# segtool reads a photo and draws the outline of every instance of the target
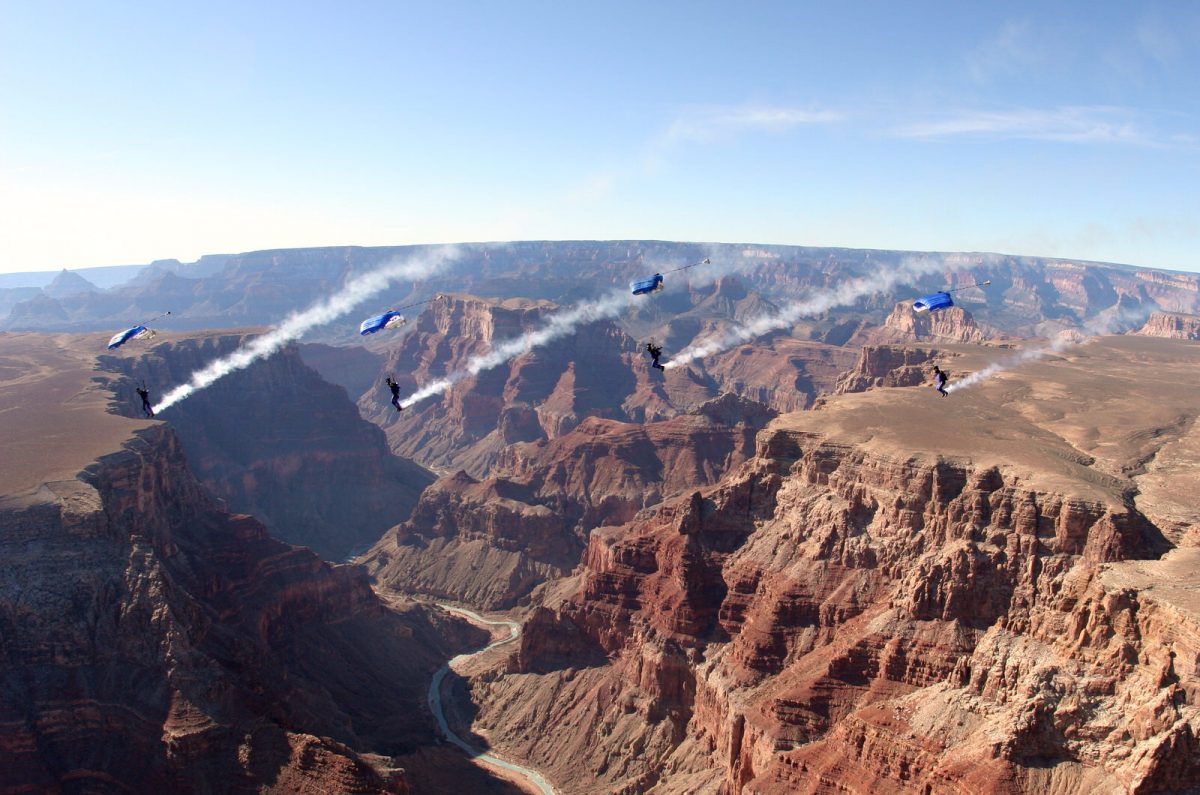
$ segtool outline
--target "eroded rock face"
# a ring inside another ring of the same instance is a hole
[[[392,525],[408,517],[421,491],[435,478],[429,471],[391,454],[381,431],[361,418],[344,390],[327,382],[302,362],[295,348],[289,346],[270,357],[228,375],[171,408],[165,417],[181,438],[190,466],[208,489],[224,500],[229,509],[257,516],[283,541],[306,545],[328,559],[338,561],[369,547]],[[156,400],[167,386],[186,382],[192,373],[245,344],[250,334],[211,334],[157,345],[137,358],[103,357],[107,367],[154,386]],[[141,406],[133,401],[133,383],[113,383],[114,390],[132,400],[118,403],[117,410],[129,416],[138,416]]]
[[[978,326],[970,312],[958,305],[934,312],[914,312],[911,301],[904,301],[897,304],[882,326],[869,332],[875,341],[908,342],[938,341],[947,342],[980,343],[991,336]]]
[[[628,419],[623,403],[639,391],[637,371],[648,367],[638,359],[636,343],[607,320],[585,324],[566,336],[460,381],[443,395],[434,396],[399,414],[387,403],[385,391],[368,392],[358,401],[361,412],[385,429],[392,449],[400,454],[416,456],[427,465],[448,469],[464,468],[477,478],[484,475],[504,446],[514,440],[551,439],[570,432],[587,415]],[[466,296],[450,296],[431,303],[413,323],[413,328],[389,354],[379,379],[393,374],[405,395],[465,367],[473,357],[484,356],[500,345],[542,325],[557,306],[549,302],[520,299],[493,301]]]
[[[273,540],[252,517],[222,514],[187,470],[180,445],[170,430],[161,425],[144,430],[120,452],[103,457],[76,480],[48,483],[34,494],[6,498],[0,505],[4,575],[0,582],[0,762],[6,786],[25,791],[71,788],[185,792],[288,790],[409,792],[404,772],[363,754],[403,755],[433,741],[435,729],[423,706],[427,678],[446,656],[478,638],[426,609],[388,610],[377,600],[361,570],[329,567],[309,551]]]
[[[509,607],[545,580],[567,574],[579,561],[591,528],[629,521],[638,512],[688,488],[715,482],[727,469],[743,462],[753,451],[754,434],[775,415],[763,406],[729,395],[704,405],[701,413],[645,425],[590,418],[560,438],[512,445],[504,450],[494,466],[498,474],[480,481],[463,472],[441,479],[424,493],[410,520],[391,530],[364,560],[379,581],[395,589],[460,599],[490,608]]]
[[[497,745],[544,769],[571,791],[759,793],[830,792],[1178,792],[1200,780],[1200,590],[1194,545],[1162,554],[1188,537],[1186,526],[1171,526],[1171,541],[1147,515],[1183,517],[1164,493],[1143,499],[1136,485],[1167,479],[1192,448],[1194,423],[1161,424],[1179,412],[1195,417],[1177,375],[1198,364],[1195,353],[1177,343],[1151,354],[1150,340],[1128,339],[1093,346],[1038,372],[1039,407],[997,402],[1013,384],[941,402],[915,389],[841,396],[821,411],[782,417],[759,434],[756,455],[717,485],[666,501],[625,524],[592,531],[574,594],[556,595],[534,614],[506,669],[473,680],[479,725]],[[1141,419],[1098,387],[1140,361],[1133,375],[1163,403]],[[954,454],[920,451],[935,422]],[[1149,440],[1172,458],[1146,470]],[[1052,402],[1066,383],[1080,392]]]
[[[835,394],[865,391],[872,388],[916,386],[930,380],[931,369],[935,359],[940,354],[936,350],[883,345],[869,345],[863,347],[855,366],[839,379],[834,389]]]
[[[1200,338],[1200,316],[1185,314],[1156,312],[1151,314],[1144,325],[1137,333],[1144,335],[1176,339],[1196,340]]]

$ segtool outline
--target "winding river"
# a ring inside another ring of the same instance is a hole
[[[427,699],[441,731],[446,738],[474,758],[488,764],[523,776],[541,795],[556,795],[555,789],[537,771],[507,762],[472,746],[455,733],[449,726],[444,714],[441,696],[441,684],[445,677],[456,663],[484,653],[499,646],[513,642],[520,636],[520,623],[507,620],[496,621],[487,619],[471,611],[439,603],[442,609],[462,616],[474,622],[494,626],[507,626],[510,630],[509,636],[494,642],[475,652],[456,656],[441,667],[431,679]]]

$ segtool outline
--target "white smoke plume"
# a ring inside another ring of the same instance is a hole
[[[425,279],[441,270],[458,256],[458,250],[451,245],[416,254],[399,262],[392,262],[374,270],[351,278],[339,292],[301,311],[289,315],[279,326],[264,334],[253,339],[232,353],[213,362],[193,375],[188,382],[169,391],[159,404],[153,407],[155,413],[165,410],[230,373],[245,368],[255,361],[267,357],[313,328],[332,321],[354,308],[358,304],[386,288],[392,282],[399,279],[410,280]]]
[[[835,307],[847,305],[867,295],[885,290],[923,275],[943,269],[946,263],[939,257],[906,258],[896,269],[856,279],[816,292],[804,299],[793,302],[776,311],[759,316],[740,326],[703,341],[690,345],[665,364],[666,369],[683,366],[695,360],[709,356],[772,331],[793,326],[800,318],[821,313]]]
[[[460,380],[500,365],[519,354],[571,333],[578,325],[617,315],[639,298],[624,289],[615,289],[599,299],[583,302],[552,316],[540,327],[500,344],[490,352],[472,357],[464,367],[450,373],[444,377],[426,385],[401,401],[401,406],[406,408],[426,398],[443,393]]]
[[[1076,345],[1082,344],[1097,336],[1144,322],[1149,313],[1148,309],[1141,308],[1133,310],[1124,309],[1100,315],[1084,324],[1082,329],[1068,329],[1058,333],[1050,343],[1026,349],[1008,358],[990,365],[946,386],[946,392],[951,393],[968,388],[990,378],[998,373],[1013,369]]]

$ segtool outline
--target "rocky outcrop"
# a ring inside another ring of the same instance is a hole
[[[441,479],[423,494],[410,520],[391,530],[363,559],[378,581],[394,589],[458,599],[489,608],[510,607],[544,581],[567,574],[578,562],[591,528],[628,521],[643,509],[681,491],[713,482],[752,453],[755,432],[775,415],[768,408],[727,395],[702,406],[702,413],[643,426],[591,418],[558,439],[516,444],[506,448],[495,464],[496,475],[480,481],[463,472]]]
[[[421,607],[392,610],[379,603],[359,569],[330,567],[306,550],[275,542],[255,519],[221,513],[187,471],[180,443],[161,425],[147,429],[116,453],[104,456],[76,480],[49,482],[35,492],[3,499],[0,544],[6,571],[0,582],[0,762],[6,787],[15,791],[74,789],[191,792],[327,791],[408,792],[410,782],[395,760],[435,740],[433,721],[423,706],[428,675],[451,653],[478,641],[474,632]]]
[[[839,379],[834,389],[834,394],[843,394],[881,387],[903,387],[919,385],[929,380],[932,365],[939,352],[931,349],[913,348],[888,345],[869,345],[863,347],[855,366]]]
[[[288,347],[270,357],[224,377],[170,409],[164,416],[179,435],[193,471],[231,510],[252,514],[284,541],[308,546],[329,560],[340,560],[369,548],[391,526],[407,518],[423,489],[435,479],[431,473],[407,460],[391,455],[382,432],[361,418],[344,390],[327,382],[302,362],[294,347]],[[151,385],[155,392],[188,380],[192,373],[245,344],[250,333],[204,335],[157,345],[140,357],[103,356],[105,367]],[[113,382],[113,388],[132,400],[118,404],[118,410],[136,417],[132,382]]]
[[[970,312],[958,305],[934,312],[915,312],[912,308],[912,300],[898,302],[882,325],[877,327],[864,327],[851,336],[850,343],[860,345],[869,344],[925,342],[956,343],[981,343],[996,336],[995,332],[983,329],[978,325]]]
[[[554,439],[571,431],[588,415],[625,419],[630,417],[623,404],[639,392],[639,372],[649,368],[637,355],[635,343],[608,320],[584,324],[570,334],[461,380],[441,395],[433,396],[397,414],[378,391],[370,391],[359,400],[361,414],[385,428],[392,450],[438,469],[463,468],[478,478],[486,474],[500,451],[514,440]],[[406,395],[450,372],[462,371],[473,358],[485,355],[500,345],[542,325],[557,307],[550,302],[521,300],[490,301],[469,296],[451,295],[430,304],[388,357],[378,379],[393,373]]]
[[[759,434],[756,455],[718,485],[667,501],[623,525],[593,530],[574,594],[550,593],[504,669],[472,679],[478,726],[493,742],[579,792],[825,793],[830,792],[1161,792],[1185,790],[1197,780],[1200,745],[1200,617],[1194,548],[1163,554],[1172,545],[1144,513],[1134,483],[1141,462],[1190,435],[1190,421],[1166,428],[1161,419],[1188,410],[1186,390],[1169,390],[1182,348],[1157,352],[1173,371],[1160,376],[1144,344],[1089,345],[1083,365],[1067,362],[1039,374],[1047,391],[1066,378],[1075,397],[1039,407],[1049,419],[1030,420],[1019,397],[1012,411],[966,392],[943,404],[915,390],[840,396],[821,411],[782,417]],[[1149,416],[1099,409],[1094,387],[1141,360],[1135,375],[1165,403]],[[919,445],[937,435],[955,452],[940,455]],[[1037,421],[1070,435],[1052,440]],[[1080,454],[1088,439],[1098,439],[1093,456]],[[1075,430],[1084,418],[1100,426]]]
[[[92,292],[96,290],[96,286],[82,276],[74,272],[64,269],[54,277],[51,283],[42,289],[47,296],[57,299],[82,293]]]
[[[1137,333],[1142,335],[1176,339],[1196,340],[1200,338],[1200,316],[1194,315],[1174,313],[1153,312],[1142,327]]]

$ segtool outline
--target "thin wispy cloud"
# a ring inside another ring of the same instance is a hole
[[[1142,51],[1153,60],[1163,66],[1173,65],[1185,51],[1181,38],[1181,28],[1169,23],[1156,13],[1142,19],[1135,28],[1135,40]]]
[[[832,124],[842,121],[847,117],[843,112],[830,109],[811,109],[780,106],[738,106],[734,107],[700,108],[684,113],[672,122],[662,134],[659,141],[663,145],[686,142],[708,143],[746,133],[782,133],[799,127]]]
[[[708,145],[731,141],[746,135],[782,134],[804,127],[835,124],[846,119],[848,115],[840,110],[767,105],[739,105],[735,106],[711,106],[686,109],[643,142],[641,146],[626,153],[616,165],[592,173],[566,189],[562,195],[562,202],[571,205],[591,204],[610,198],[625,182],[656,173],[684,147]]]
[[[1175,139],[1154,133],[1128,109],[1106,106],[1068,106],[1048,110],[1022,109],[991,111],[976,110],[955,112],[944,116],[905,124],[892,129],[891,133],[896,137],[931,140],[958,137],[971,137],[997,139],[1021,139],[1078,143],[1119,144],[1143,146],[1166,146],[1175,144]]]

